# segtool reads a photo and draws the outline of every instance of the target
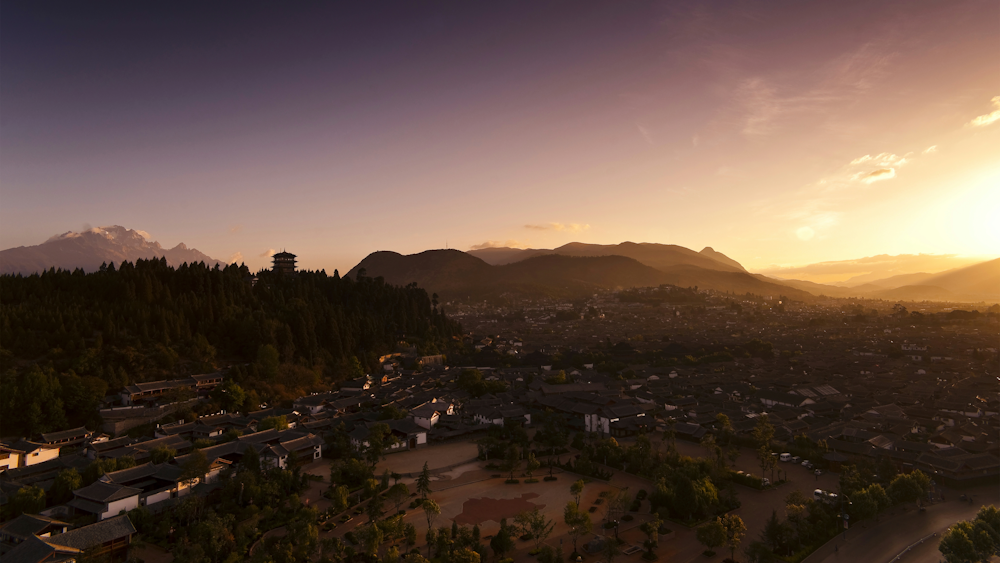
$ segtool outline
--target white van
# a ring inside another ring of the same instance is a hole
[[[782,462],[787,462],[791,461],[792,457],[790,453],[781,453],[778,459]]]

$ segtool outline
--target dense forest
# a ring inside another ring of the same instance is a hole
[[[0,384],[4,390],[0,408],[4,435],[30,434],[97,422],[97,408],[102,398],[128,384],[209,372],[230,365],[239,366],[240,383],[262,401],[287,402],[299,395],[375,369],[380,355],[404,347],[421,354],[439,354],[460,330],[425,292],[414,284],[403,287],[388,285],[381,278],[328,276],[325,272],[303,272],[286,276],[263,270],[254,277],[245,266],[208,267],[201,263],[172,268],[161,258],[103,267],[97,272],[50,270],[37,276],[0,276]]]

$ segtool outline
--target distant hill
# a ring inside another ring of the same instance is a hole
[[[728,265],[735,268],[740,271],[746,271],[741,264],[725,255],[716,251],[711,247],[706,247],[699,252],[701,254],[721,263]]]
[[[937,286],[954,293],[959,293],[982,296],[983,299],[1000,299],[1000,259],[995,259],[966,267],[941,273],[923,281],[923,284]]]
[[[493,248],[468,251],[472,255],[478,257],[493,265],[507,264],[546,254],[589,257],[618,255],[632,258],[646,265],[659,270],[665,270],[671,267],[681,265],[692,265],[708,270],[715,270],[739,272],[746,272],[741,265],[722,254],[708,248],[699,253],[681,246],[650,243],[639,243],[625,242],[615,245],[600,245],[573,242],[554,249],[533,249]]]
[[[848,285],[852,280],[847,280],[844,285],[848,287],[858,288],[871,286],[886,289],[891,289],[911,285],[919,285],[938,274],[921,272],[921,273],[902,274],[880,279],[874,280],[862,285]],[[948,271],[954,271],[954,269]]]
[[[171,249],[165,249],[157,242],[148,240],[137,231],[119,226],[111,226],[90,229],[79,233],[69,232],[54,236],[41,244],[27,247],[18,247],[0,251],[0,274],[32,274],[53,268],[69,270],[80,268],[87,272],[97,271],[103,263],[120,263],[127,260],[132,262],[141,258],[164,257],[169,265],[176,267],[184,263],[203,262],[211,266],[224,263],[181,243]]]
[[[732,292],[741,294],[749,292],[761,295],[785,296],[802,300],[813,299],[808,293],[757,278],[744,272],[707,269],[688,264],[672,265],[661,271],[630,257],[613,255],[601,256],[568,256],[560,254],[543,254],[501,265],[493,266],[474,256],[455,250],[434,250],[406,256],[393,252],[376,252],[365,258],[346,275],[356,277],[362,268],[369,277],[382,277],[389,283],[404,285],[414,282],[428,291],[452,298],[482,297],[509,292],[524,294],[567,297],[587,295],[595,290],[653,286],[664,284]]]
[[[348,272],[348,276],[356,279],[360,270],[364,270],[368,277],[383,277],[387,283],[402,286],[414,282],[431,293],[465,292],[470,288],[490,285],[495,282],[492,275],[494,268],[478,258],[457,250],[428,250],[418,254],[404,255],[389,251],[380,251],[370,254]]]

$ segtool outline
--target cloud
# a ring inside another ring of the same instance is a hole
[[[978,116],[966,124],[966,126],[975,127],[986,126],[1000,120],[1000,96],[996,96],[991,99],[991,103],[998,108],[990,113]]]
[[[135,232],[147,240],[151,240],[151,236],[148,232],[141,230],[135,230]]]
[[[237,252],[233,254],[229,257],[228,264],[232,264],[244,263],[244,258],[241,252],[237,251]]]
[[[543,224],[530,224],[524,225],[524,228],[532,230],[547,231],[560,231],[576,233],[590,229],[590,224],[568,224],[556,223]]]
[[[228,230],[230,234],[234,234],[238,233],[243,229],[243,225],[241,224],[235,224],[237,225],[232,225],[228,227]]]
[[[471,246],[469,250],[480,250],[490,248],[517,248],[522,249],[527,248],[527,244],[516,240],[510,239],[505,241],[498,241],[490,240],[480,244]]]
[[[934,153],[938,151],[937,145],[933,145],[922,151],[922,154],[929,154]]]
[[[810,240],[815,236],[815,232],[810,226],[804,226],[795,231],[798,238],[804,241]]]
[[[259,255],[259,257],[266,258],[266,257],[270,257],[277,253],[276,249],[270,248],[269,248]]]
[[[636,126],[638,130],[648,144],[653,145],[654,143],[650,130],[637,123],[636,122]]]
[[[865,176],[861,181],[867,184],[870,184],[878,181],[890,179],[895,177],[895,168],[883,168],[874,171]]]

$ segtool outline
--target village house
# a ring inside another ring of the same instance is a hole
[[[225,377],[220,371],[216,373],[196,375],[181,379],[139,383],[127,386],[121,392],[121,399],[123,404],[128,405],[155,400],[166,393],[175,390],[187,390],[199,394],[206,394],[224,381]]]

